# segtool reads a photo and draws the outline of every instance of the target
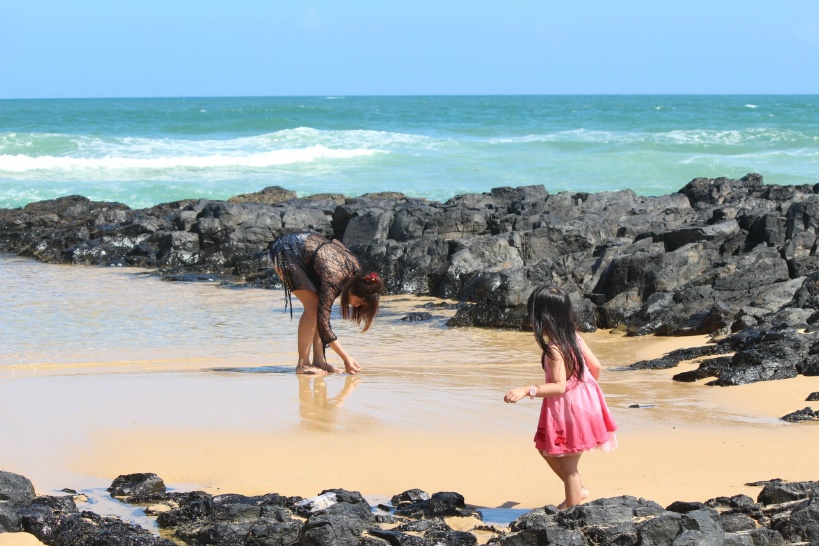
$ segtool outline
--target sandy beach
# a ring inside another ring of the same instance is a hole
[[[123,472],[154,471],[170,483],[195,483],[211,492],[276,493],[310,496],[332,486],[356,490],[372,497],[384,497],[415,487],[428,491],[458,491],[472,504],[489,507],[531,508],[562,501],[562,487],[533,448],[531,436],[540,403],[527,400],[512,408],[499,401],[505,388],[499,388],[494,402],[489,393],[468,392],[479,387],[474,384],[459,386],[459,370],[447,370],[452,383],[424,394],[422,382],[398,386],[385,377],[285,378],[282,388],[299,386],[298,401],[292,392],[271,392],[262,409],[250,403],[244,412],[268,411],[277,416],[299,409],[299,424],[277,431],[147,426],[117,430],[103,425],[64,461],[74,473],[114,477]],[[815,379],[803,378],[731,389],[691,386],[685,396],[668,397],[675,387],[668,373],[651,372],[652,379],[610,378],[636,372],[611,372],[604,377],[618,419],[620,448],[612,453],[589,453],[581,462],[582,475],[594,498],[628,494],[654,500],[666,506],[675,500],[703,501],[716,496],[744,493],[755,497],[760,488],[746,487],[745,483],[774,478],[790,480],[816,480],[815,451],[819,446],[816,426],[779,423],[777,417],[806,405],[799,402],[817,387]],[[668,341],[662,340],[640,348],[647,356],[666,350]],[[627,401],[654,407],[629,410]],[[188,404],[167,407],[169,411],[183,411]],[[226,399],[214,392],[213,399]]]
[[[37,275],[84,277],[87,291],[109,291],[77,312],[108,323],[108,336],[134,337],[109,314],[125,301],[164,301],[170,311],[219,312],[219,323],[233,324],[240,334],[221,329],[187,341],[190,331],[209,328],[205,323],[178,329],[174,343],[157,352],[158,335],[171,336],[173,332],[152,331],[137,321],[145,337],[117,351],[91,339],[88,346],[59,352],[46,348],[0,366],[0,468],[28,476],[42,495],[65,489],[104,490],[120,473],[155,472],[176,490],[203,489],[212,493],[277,493],[310,497],[329,487],[358,490],[374,503],[411,488],[460,492],[472,506],[526,509],[562,501],[562,486],[533,448],[532,438],[540,403],[526,399],[513,406],[502,403],[506,389],[539,381],[538,350],[529,333],[476,329],[449,329],[442,324],[454,311],[435,307],[436,299],[388,296],[377,324],[365,335],[336,320],[336,332],[366,369],[358,376],[309,377],[293,374],[295,325],[281,312],[279,291],[220,290],[208,285],[175,285],[154,279],[135,281],[128,272],[99,269],[62,268],[38,264],[30,266]],[[629,494],[667,504],[676,500],[703,501],[716,496],[743,493],[755,497],[760,489],[743,484],[765,479],[816,480],[817,425],[787,424],[778,417],[807,406],[806,396],[819,389],[819,380],[807,377],[726,388],[672,382],[671,376],[695,365],[660,371],[622,371],[617,368],[682,347],[703,345],[707,338],[628,338],[613,332],[600,331],[583,336],[605,364],[600,382],[618,423],[619,450],[585,455],[579,467],[592,499]],[[416,324],[401,321],[408,311],[431,310],[434,319]],[[264,316],[260,321],[233,319],[232,312],[244,317]]]

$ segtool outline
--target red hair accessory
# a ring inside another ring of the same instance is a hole
[[[373,272],[371,272],[363,277],[366,282],[370,283],[374,283],[378,281],[379,277],[377,273]]]

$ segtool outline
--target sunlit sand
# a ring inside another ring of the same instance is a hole
[[[151,336],[175,334],[169,326],[141,324],[145,348],[133,340],[123,349],[95,347],[26,353],[26,362],[0,365],[0,468],[30,477],[39,493],[105,487],[120,473],[155,472],[172,488],[253,494],[270,492],[307,497],[337,486],[358,491],[371,499],[384,499],[411,488],[458,492],[476,506],[530,508],[562,501],[562,486],[533,448],[532,438],[540,403],[526,399],[512,406],[501,401],[506,389],[539,381],[539,352],[530,333],[478,329],[449,329],[442,325],[454,311],[422,306],[434,299],[388,296],[378,321],[366,335],[334,318],[334,327],[347,348],[366,369],[358,376],[309,377],[293,374],[295,323],[281,312],[279,291],[220,290],[212,286],[180,285],[124,278],[126,301],[179,299],[167,305],[180,313],[196,304],[224,314],[220,322],[241,322],[230,313],[248,317],[246,323],[235,326],[242,335],[211,332],[186,342],[185,327],[176,332],[178,343],[157,347]],[[580,469],[591,499],[628,494],[666,504],[675,500],[704,501],[715,496],[745,493],[755,497],[760,489],[743,484],[764,479],[816,480],[817,424],[787,424],[778,417],[806,406],[805,397],[819,388],[817,379],[807,377],[728,388],[672,382],[671,376],[694,365],[659,371],[622,371],[617,368],[682,347],[703,345],[707,338],[629,338],[603,331],[584,336],[604,364],[600,382],[618,423],[620,448],[610,453],[590,453],[581,458]],[[93,285],[95,276],[114,292],[123,273],[87,269],[79,273]],[[432,321],[410,324],[400,320],[408,311],[431,311]],[[130,340],[113,319],[104,318],[114,334]]]
[[[32,535],[24,532],[20,532],[18,533],[0,533],[0,546],[37,546],[43,544]]]

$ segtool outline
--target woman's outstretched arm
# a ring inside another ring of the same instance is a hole
[[[338,339],[336,339],[329,344],[329,346],[342,360],[348,374],[357,374],[362,368],[353,357],[346,353]]]

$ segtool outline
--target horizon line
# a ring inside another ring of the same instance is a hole
[[[775,97],[819,96],[819,93],[498,93],[494,94],[480,93],[472,94],[315,94],[293,95],[207,95],[123,96],[47,97],[0,97],[0,101],[55,100],[129,100],[208,99],[255,99],[274,98],[278,99],[289,98],[295,99],[302,98],[334,99],[353,98],[383,98],[466,97],[563,97],[575,96],[596,97],[631,97],[635,96],[656,97],[716,97],[720,96]]]

